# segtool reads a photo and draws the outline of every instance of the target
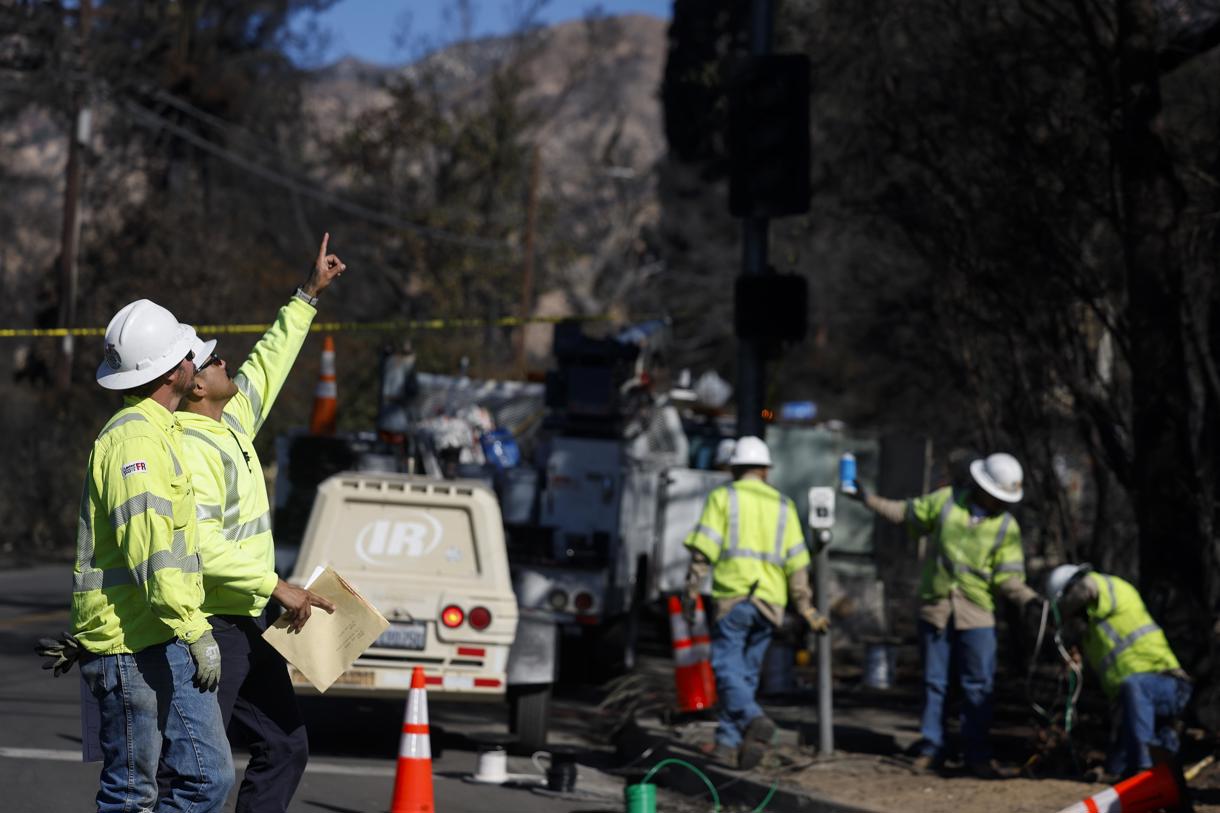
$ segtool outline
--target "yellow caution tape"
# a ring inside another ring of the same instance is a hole
[[[606,315],[572,317],[506,317],[490,320],[473,318],[465,319],[434,319],[369,322],[324,322],[311,324],[310,332],[384,332],[455,329],[483,327],[516,327],[532,324],[554,324],[564,321],[590,322],[595,321],[609,321],[610,317]],[[99,336],[105,335],[105,328],[62,328],[40,329],[15,328],[7,329],[0,328],[0,338],[33,337]],[[199,325],[195,328],[200,335],[264,333],[270,324],[234,324],[230,325]]]

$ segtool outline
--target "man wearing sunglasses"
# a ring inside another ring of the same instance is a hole
[[[333,604],[316,594],[283,581],[276,574],[267,490],[254,442],[302,346],[316,312],[317,296],[346,269],[338,257],[327,252],[329,234],[324,236],[312,270],[231,379],[226,362],[215,352],[216,340],[193,342],[198,368],[178,414],[184,428],[183,449],[195,490],[205,596],[202,605],[220,648],[223,669],[219,690],[219,705],[231,740],[249,745],[251,756],[237,800],[237,813],[285,811],[304,771],[309,752],[306,732],[283,658],[263,640],[265,606],[273,597],[298,631],[308,620],[313,606],[333,613]]]
[[[158,763],[167,781],[161,810],[220,811],[234,782],[231,758],[215,690],[221,666],[220,654],[201,604],[204,596],[197,545],[196,506],[182,443],[183,428],[174,411],[193,384],[195,331],[156,303],[140,299],[119,310],[106,329],[103,360],[96,373],[98,385],[124,395],[124,407],[105,424],[92,447],[82,496],[72,597],[72,633],[59,642],[44,640],[39,649],[58,676],[79,656],[81,676],[88,691],[86,706],[95,704],[100,718],[97,742],[85,742],[87,755],[100,745],[102,765],[96,803],[98,811],[152,810],[158,799]]]

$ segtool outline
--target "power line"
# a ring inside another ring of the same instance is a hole
[[[117,100],[117,107],[135,123],[146,128],[165,131],[217,157],[275,184],[367,221],[393,228],[405,229],[438,241],[488,250],[504,250],[516,254],[514,247],[504,241],[468,236],[391,216],[325,191],[266,167],[253,160],[214,143],[154,112],[140,105],[124,100]]]

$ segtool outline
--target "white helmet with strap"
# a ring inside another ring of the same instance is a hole
[[[105,331],[104,359],[97,369],[96,378],[99,385],[109,390],[127,390],[150,382],[172,370],[186,358],[196,339],[195,329],[179,322],[170,311],[147,299],[141,299],[126,305],[115,314]]]
[[[988,494],[1006,503],[1013,504],[1019,503],[1023,497],[1023,470],[1016,458],[1006,453],[994,453],[985,458],[973,461],[970,466],[970,473],[977,484]]]

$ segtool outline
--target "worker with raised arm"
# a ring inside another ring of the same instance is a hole
[[[222,669],[218,648],[201,605],[204,595],[197,548],[195,499],[175,409],[192,384],[194,331],[157,304],[143,298],[120,309],[106,328],[103,360],[95,375],[100,386],[124,394],[124,406],[103,427],[90,453],[81,501],[72,597],[72,632],[59,642],[44,640],[39,650],[59,675],[79,656],[81,676],[100,713],[101,776],[95,804],[99,813],[142,810],[210,812],[221,810],[234,781],[231,755],[215,690]],[[168,791],[158,803],[158,762],[168,780]]]
[[[759,764],[778,729],[755,700],[763,659],[775,629],[782,624],[785,607],[790,603],[814,632],[825,633],[829,621],[815,609],[808,573],[811,560],[794,502],[766,482],[772,463],[768,446],[758,437],[746,436],[737,441],[729,461],[733,482],[716,488],[708,495],[698,524],[683,542],[691,554],[684,599],[689,613],[710,570],[716,618],[712,631],[712,661],[720,704],[714,751],[718,759],[747,769]]]
[[[183,450],[195,487],[205,594],[202,605],[220,648],[223,668],[219,694],[220,709],[231,738],[248,746],[251,754],[237,798],[236,812],[272,813],[286,810],[304,772],[308,756],[308,737],[284,660],[261,636],[266,627],[265,608],[270,598],[281,605],[294,630],[305,626],[314,606],[333,613],[334,607],[328,600],[277,577],[270,509],[262,467],[254,442],[297,357],[315,315],[318,295],[346,269],[337,256],[329,253],[326,234],[305,283],[297,289],[231,379],[227,363],[216,353],[216,340],[194,341],[198,370],[177,414],[184,428]]]
[[[866,493],[862,486],[844,492],[890,522],[907,526],[913,538],[928,535],[930,543],[919,586],[920,609],[918,626],[923,653],[925,689],[921,728],[914,764],[923,770],[940,768],[946,757],[943,717],[951,664],[957,663],[963,696],[961,727],[966,768],[980,778],[1001,778],[1005,773],[992,758],[988,736],[992,715],[996,647],[995,614],[996,599],[999,595],[1025,609],[1034,600],[1041,609],[1041,598],[1025,584],[1020,528],[1008,509],[1023,499],[1023,471],[1017,460],[1009,454],[997,453],[970,463],[971,484],[964,488],[945,487],[926,495],[900,501]]]
[[[1072,638],[1074,619],[1084,623],[1082,642],[1085,658],[1096,674],[1117,718],[1116,738],[1111,745],[1104,770],[1114,778],[1124,778],[1152,767],[1154,760],[1150,748],[1158,748],[1167,755],[1177,753],[1179,743],[1175,725],[1193,694],[1191,678],[1181,667],[1162,629],[1154,622],[1136,588],[1120,577],[1094,572],[1088,564],[1065,564],[1053,569],[1047,580],[1046,597],[1057,605],[1069,647],[1076,643]]]

